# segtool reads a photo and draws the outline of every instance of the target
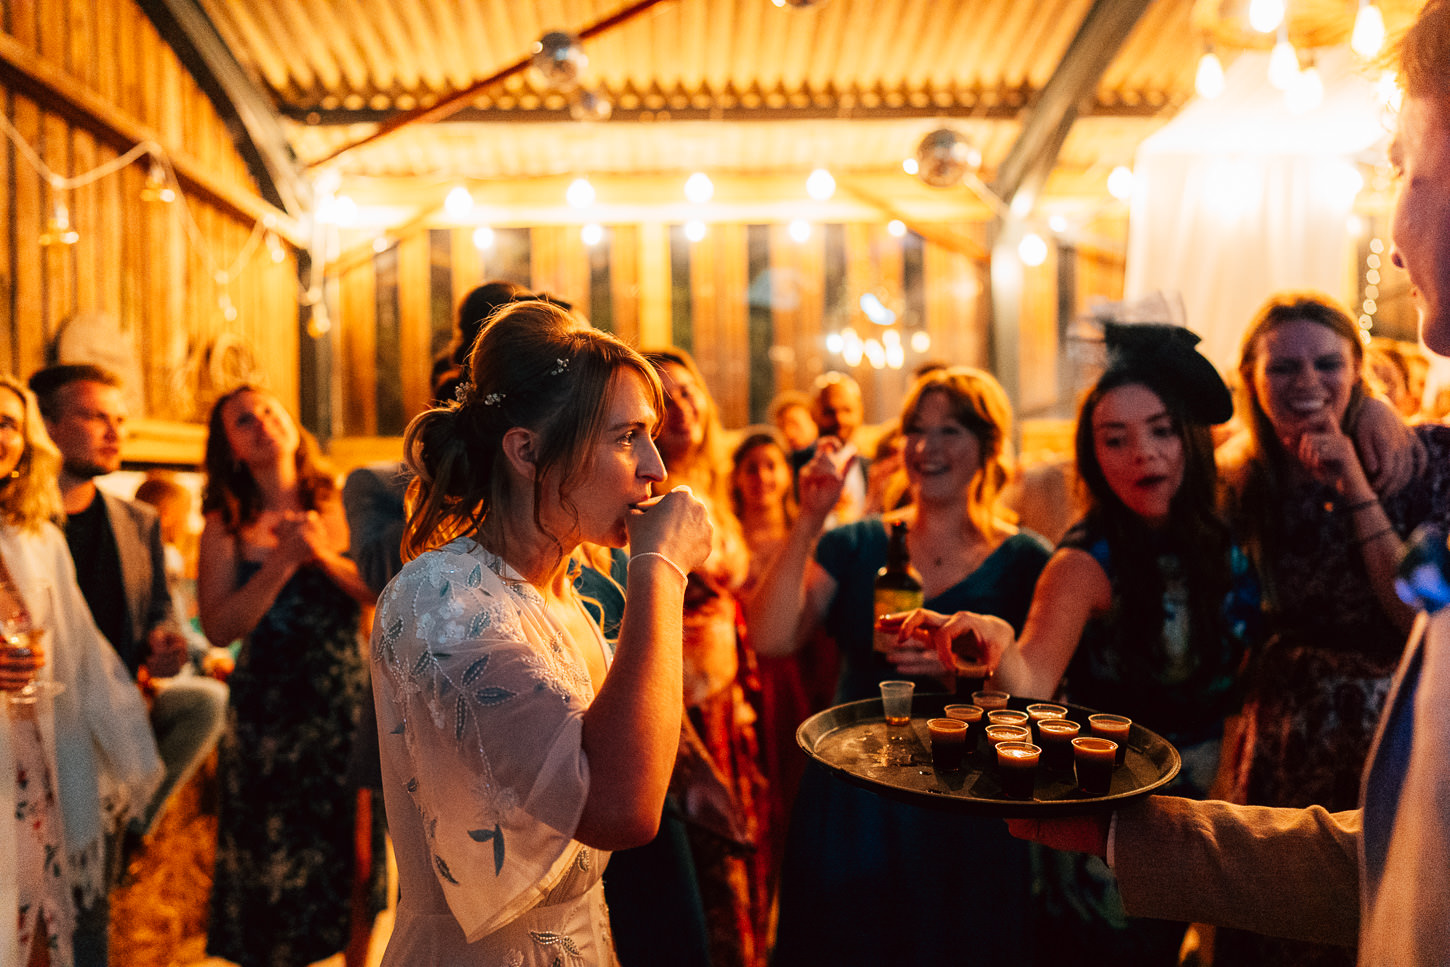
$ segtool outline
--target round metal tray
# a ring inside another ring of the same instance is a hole
[[[1131,728],[1124,763],[1115,769],[1108,795],[1090,796],[1079,792],[1071,769],[1039,768],[1032,801],[1004,797],[994,764],[979,752],[969,755],[961,771],[939,772],[933,768],[926,721],[942,715],[943,706],[959,700],[947,694],[927,693],[913,696],[912,720],[904,727],[887,727],[880,699],[863,700],[829,708],[806,719],[798,728],[795,739],[806,754],[842,778],[880,794],[915,804],[984,815],[1034,817],[1089,813],[1112,808],[1164,786],[1176,776],[1182,764],[1178,751],[1165,739],[1135,722]],[[1068,717],[1087,727],[1087,716],[1099,710],[1059,702],[1069,708]],[[1008,707],[1020,709],[1041,699],[1013,697]]]

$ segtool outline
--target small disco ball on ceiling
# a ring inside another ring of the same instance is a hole
[[[577,121],[603,121],[608,120],[612,113],[612,103],[607,97],[595,91],[582,90],[570,100],[569,108],[571,117]]]
[[[551,31],[544,34],[535,46],[530,64],[540,75],[550,88],[557,90],[570,90],[577,86],[587,64],[587,56],[575,35],[562,31]]]
[[[965,175],[979,166],[981,162],[980,152],[960,133],[948,128],[941,128],[928,133],[918,145],[915,155],[918,167],[917,176],[926,184],[933,187],[949,187],[960,183]]]

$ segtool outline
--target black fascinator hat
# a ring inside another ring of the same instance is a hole
[[[1099,384],[1111,378],[1113,383],[1142,382],[1160,395],[1167,395],[1182,402],[1189,418],[1206,425],[1217,425],[1228,421],[1233,415],[1232,395],[1213,364],[1195,349],[1201,338],[1184,327],[1165,324],[1130,324],[1106,322],[1103,330],[1108,362]]]

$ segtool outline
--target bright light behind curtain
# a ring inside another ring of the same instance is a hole
[[[1135,185],[1130,218],[1125,294],[1130,300],[1158,290],[1182,295],[1187,325],[1203,337],[1205,353],[1225,371],[1233,365],[1242,333],[1256,308],[1276,289],[1315,288],[1347,302],[1353,241],[1345,227],[1353,204],[1353,159],[1379,160],[1388,131],[1369,76],[1357,73],[1347,49],[1318,57],[1326,95],[1320,107],[1298,115],[1290,113],[1283,95],[1267,84],[1267,54],[1243,53],[1226,73],[1226,92],[1213,101],[1196,101],[1140,147],[1135,162]]]

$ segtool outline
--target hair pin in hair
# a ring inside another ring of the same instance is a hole
[[[569,359],[565,358],[557,358],[556,365],[550,372],[550,376],[557,376],[562,374],[567,370],[569,363]]]
[[[498,404],[505,398],[506,394],[502,393],[488,393],[483,399],[484,405],[489,406],[493,406]]]
[[[457,402],[463,403],[467,401],[468,391],[468,385],[466,381],[460,381],[455,388],[454,395]]]

